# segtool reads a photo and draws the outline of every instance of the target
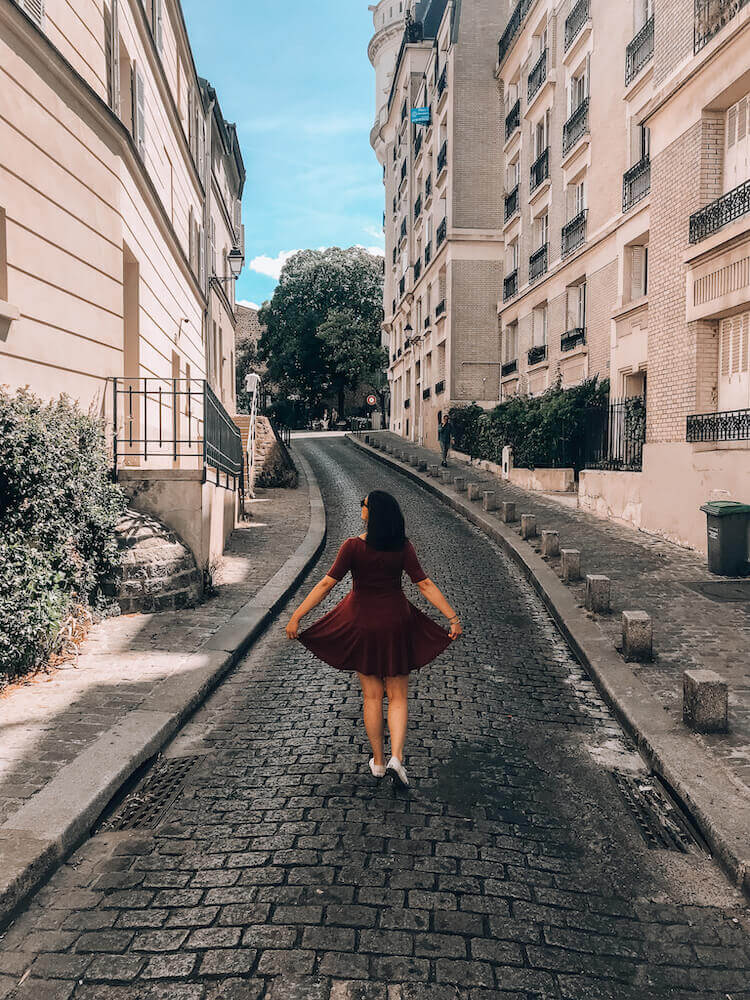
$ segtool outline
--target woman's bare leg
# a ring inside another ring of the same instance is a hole
[[[402,762],[407,729],[408,717],[408,689],[409,679],[407,675],[386,678],[385,683],[388,702],[388,725],[390,736],[391,754]]]
[[[372,748],[375,765],[381,766],[385,764],[383,742],[384,733],[383,716],[383,705],[384,689],[382,679],[358,673],[364,696],[364,724]]]

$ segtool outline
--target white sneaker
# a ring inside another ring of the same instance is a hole
[[[400,760],[392,756],[387,765],[386,771],[392,779],[403,787],[408,787],[409,783],[407,773]]]
[[[372,773],[374,777],[379,779],[384,777],[386,773],[386,765],[376,765],[374,762],[374,758],[371,758],[369,762],[369,766]]]

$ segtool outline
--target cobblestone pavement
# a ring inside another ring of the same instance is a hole
[[[178,669],[183,656],[193,653],[268,581],[304,539],[310,519],[307,485],[302,473],[298,490],[260,490],[252,506],[253,517],[232,534],[218,574],[216,595],[194,610],[147,615],[129,615],[103,621],[92,629],[76,660],[47,675],[39,675],[26,684],[14,685],[0,697],[0,825],[65,766],[147,696],[155,684]]]
[[[692,668],[713,669],[726,678],[730,687],[730,734],[694,737],[728,770],[730,777],[750,793],[750,602],[718,603],[692,588],[697,584],[717,584],[717,578],[709,573],[704,556],[643,532],[607,521],[587,512],[569,508],[550,498],[520,489],[484,471],[451,460],[451,469],[467,476],[467,481],[485,482],[498,493],[498,500],[516,500],[518,512],[536,514],[539,529],[559,530],[562,547],[581,549],[583,573],[602,573],[612,580],[612,614],[597,617],[598,625],[614,644],[620,641],[622,610],[643,610],[651,614],[654,626],[655,661],[637,669],[640,678],[676,721],[682,718],[682,671]],[[411,446],[407,448],[434,464],[440,460],[437,453]],[[579,604],[584,606],[585,582],[573,587]],[[387,432],[383,435],[402,448],[406,446],[399,436]],[[560,558],[547,560],[559,572]],[[540,538],[531,542],[539,552]]]
[[[94,835],[37,895],[0,942],[0,998],[39,1000],[527,1000],[533,997],[573,1000],[750,1000],[750,943],[747,908],[708,857],[648,849],[609,772],[614,768],[639,772],[640,760],[569,653],[543,607],[510,562],[477,531],[421,489],[341,441],[308,440],[300,444],[320,479],[329,517],[328,545],[303,590],[327,570],[342,539],[359,531],[359,498],[371,487],[391,489],[399,498],[422,563],[463,614],[466,635],[414,679],[406,761],[413,783],[407,794],[370,778],[357,681],[327,668],[283,635],[284,614],[174,740],[167,757],[195,756],[196,765],[155,828]],[[328,597],[328,606],[342,597],[349,582]]]

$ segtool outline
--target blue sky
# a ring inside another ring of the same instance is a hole
[[[237,287],[237,299],[260,304],[272,296],[283,255],[300,248],[359,245],[382,248],[383,175],[368,141],[374,117],[374,74],[366,53],[373,26],[367,0],[266,0],[182,0],[198,72],[216,87],[225,119],[237,122],[247,175],[243,206],[246,235],[246,265]]]

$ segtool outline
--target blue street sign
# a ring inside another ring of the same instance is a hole
[[[431,116],[430,107],[417,107],[411,109],[411,122],[414,124],[423,124],[427,125],[430,124]]]

